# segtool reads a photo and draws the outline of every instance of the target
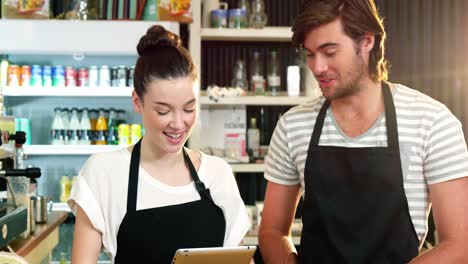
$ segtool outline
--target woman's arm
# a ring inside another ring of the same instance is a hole
[[[75,225],[74,234],[71,263],[76,264],[80,264],[97,263],[98,258],[100,251],[102,243],[101,233],[95,229],[85,212],[81,208],[77,203],[76,205],[76,221]]]

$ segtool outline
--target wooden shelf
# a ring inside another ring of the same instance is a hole
[[[211,99],[207,96],[201,96],[199,100],[201,105],[204,106],[230,105],[296,105],[304,103],[313,99],[309,97],[303,96],[296,96],[292,97],[285,95],[280,95],[278,96],[246,96],[228,97],[224,97],[220,98],[216,101]]]
[[[291,27],[266,27],[262,29],[245,28],[243,29],[221,28],[223,29],[213,28],[201,28],[201,39],[204,40],[229,41],[274,41],[287,42],[291,41],[292,35]]]
[[[126,146],[116,145],[24,145],[23,147],[25,155],[88,155],[96,153],[101,152],[111,151],[123,148]]]
[[[179,24],[174,22],[148,21],[108,21],[90,20],[86,21],[70,20],[49,20],[15,19],[9,20],[3,18],[0,22],[0,30],[3,36],[11,36],[9,37],[3,37],[0,43],[0,51],[7,54],[11,53],[18,54],[86,54],[113,55],[137,55],[136,46],[139,40],[146,32],[149,27],[155,24],[163,25],[167,29],[177,34],[179,33]]]
[[[15,87],[5,87],[2,92],[3,96],[8,97],[25,97],[36,96],[53,97],[130,97],[132,93],[133,89],[132,87],[99,87],[97,88],[79,87]]]

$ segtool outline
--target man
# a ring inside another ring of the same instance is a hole
[[[319,83],[323,96],[288,111],[279,121],[271,141],[265,174],[268,184],[259,236],[261,253],[267,263],[468,263],[468,252],[465,248],[468,241],[468,176],[468,155],[461,124],[444,105],[417,91],[399,84],[388,83],[384,49],[385,31],[373,0],[316,0],[306,3],[293,26],[293,42],[306,51],[308,65]],[[290,238],[291,224],[301,193],[304,199],[302,220],[303,224],[299,257]],[[420,250],[427,233],[427,219],[431,206],[441,242],[434,248],[421,255]]]

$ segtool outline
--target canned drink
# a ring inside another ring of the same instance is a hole
[[[130,144],[130,125],[125,123],[123,123],[118,126],[118,145],[125,145],[125,146]]]
[[[65,86],[68,87],[76,87],[77,85],[77,72],[75,68],[68,66],[67,65],[65,72]]]
[[[111,81],[111,85],[112,87],[116,87],[118,86],[117,83],[118,76],[117,78],[118,72],[118,67],[113,67],[110,69]]]
[[[30,82],[32,87],[42,87],[42,82],[43,71],[41,66],[39,65],[33,65],[31,69],[31,82]]]
[[[52,85],[52,67],[47,65],[44,65],[42,71],[42,86],[45,87],[51,87]]]
[[[117,78],[117,87],[127,87],[127,68],[124,66],[122,65],[118,67]]]
[[[92,87],[98,87],[99,85],[99,71],[97,66],[91,66],[89,70],[89,86]]]
[[[80,68],[78,74],[78,86],[81,87],[88,87],[89,85],[89,72],[87,68]]]
[[[135,144],[140,140],[142,131],[141,126],[140,124],[132,124],[130,127],[130,144]]]
[[[28,65],[25,65],[21,66],[21,75],[20,86],[24,87],[28,87],[30,86],[31,78],[31,67]]]
[[[133,87],[134,74],[135,66],[131,66],[128,70],[127,77],[128,77],[127,82],[127,87]]]
[[[10,65],[8,69],[8,81],[7,83],[9,87],[15,87],[19,86],[20,80],[20,69],[18,65]]]
[[[110,87],[111,83],[110,74],[110,70],[108,66],[106,65],[102,65],[99,70],[99,86],[102,87]]]
[[[57,87],[64,87],[65,85],[65,71],[64,66],[60,65],[57,65],[52,68],[52,86]]]

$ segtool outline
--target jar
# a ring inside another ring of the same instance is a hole
[[[228,14],[229,24],[229,28],[238,28],[236,29],[242,28],[246,28],[248,24],[247,19],[247,14],[245,9],[241,9],[237,8],[239,9],[229,9]]]

